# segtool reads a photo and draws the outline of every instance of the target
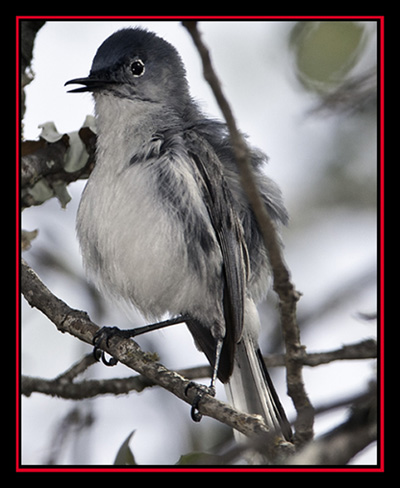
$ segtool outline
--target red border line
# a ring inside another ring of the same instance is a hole
[[[131,21],[149,20],[229,20],[314,20],[383,20],[383,16],[363,15],[358,16],[344,15],[334,15],[294,16],[285,15],[245,16],[212,15],[196,16],[172,16],[141,15],[135,16],[112,16],[70,15],[52,15],[47,16],[17,16],[18,20],[77,20],[92,20],[96,21],[123,20],[133,20]]]
[[[380,328],[380,409],[380,464],[383,471],[384,469],[384,429],[385,425],[384,418],[384,329],[385,318],[384,281],[384,266],[385,262],[384,255],[384,226],[385,220],[384,209],[385,211],[384,202],[385,161],[384,128],[384,111],[385,107],[384,78],[385,74],[384,69],[384,18],[382,17],[380,23],[380,46],[379,57],[380,67],[380,92],[379,96],[380,120],[380,128],[379,135],[380,151],[379,155],[380,159],[380,170],[379,174],[380,178],[380,211],[379,215],[380,219],[380,226],[379,230],[380,234],[379,246],[380,258],[379,264],[380,274],[380,294],[379,298],[380,310],[379,318]]]
[[[16,341],[16,396],[15,398],[16,406],[16,467],[18,472],[19,465],[20,445],[20,383],[20,353],[20,294],[19,277],[20,255],[20,199],[19,185],[20,137],[20,103],[19,74],[20,60],[19,56],[20,52],[19,39],[19,22],[17,17],[16,22],[16,169],[15,173],[16,181],[16,263],[16,323],[15,331]]]
[[[295,467],[281,468],[241,467],[226,467],[212,468],[202,467],[197,468],[161,467],[151,467],[147,468],[133,467],[121,468],[123,467],[106,467],[70,468],[61,466],[60,468],[48,467],[50,468],[42,467],[37,468],[33,467],[20,468],[18,472],[52,473],[56,472],[63,473],[76,472],[80,473],[89,472],[94,472],[105,473],[105,472],[118,473],[157,473],[225,473],[229,472],[234,473],[300,473],[363,473],[384,472],[381,468],[372,467],[372,469],[359,467],[350,468],[342,467],[337,468],[333,467]]]
[[[73,16],[69,15],[57,16],[36,16],[22,15],[16,17],[16,242],[16,380],[16,473],[30,473],[102,472],[157,473],[161,472],[168,473],[230,472],[281,473],[286,472],[329,473],[336,472],[341,473],[384,472],[384,366],[383,362],[384,352],[384,19],[384,15],[368,16],[269,16]],[[67,20],[71,21],[88,20],[102,21],[117,20],[186,20],[204,20],[282,20],[369,20],[379,22],[380,32],[380,92],[379,96],[380,106],[380,129],[379,133],[380,145],[380,240],[380,347],[380,389],[381,397],[380,440],[378,466],[366,467],[302,467],[274,468],[236,467],[205,468],[151,467],[116,468],[112,467],[46,467],[24,466],[20,465],[20,410],[19,381],[20,307],[19,272],[20,255],[19,236],[20,222],[19,189],[19,161],[20,125],[19,114],[20,110],[19,69],[20,64],[19,51],[19,21],[24,20]]]

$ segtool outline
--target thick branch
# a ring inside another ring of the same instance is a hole
[[[78,138],[71,139],[70,135],[64,134],[55,139],[41,137],[36,141],[21,141],[21,169],[20,173],[21,207],[25,208],[34,205],[39,205],[49,198],[56,196],[64,207],[70,198],[65,188],[68,184],[80,178],[87,178],[93,168],[94,156],[95,136],[88,127],[83,127],[78,134]],[[21,105],[21,115],[23,120],[25,109],[25,86],[33,80],[33,74],[31,70],[31,63],[33,55],[34,44],[37,33],[46,22],[42,20],[20,20],[20,47]],[[80,164],[78,152],[81,145],[86,147],[86,162],[78,167],[72,165],[77,159]]]
[[[77,134],[60,134],[58,140],[49,140],[41,137],[36,141],[21,141],[21,171],[20,175],[21,203],[23,208],[41,204],[47,199],[57,195],[62,204],[66,203],[65,198],[62,194],[69,183],[88,177],[93,169],[95,162],[95,156],[96,134],[88,127],[82,127]],[[79,154],[85,147],[84,163],[81,163]],[[76,159],[75,167],[69,168],[72,159]]]
[[[30,69],[33,55],[34,44],[37,33],[45,23],[45,21],[33,20],[25,20],[20,22],[20,30],[21,34],[20,39],[20,65],[21,87],[21,112],[23,117],[25,110],[25,93],[24,88],[33,80],[33,75]]]
[[[51,293],[27,263],[23,260],[21,266],[21,289],[28,303],[42,312],[52,321],[61,332],[66,332],[91,345],[95,334],[99,330],[98,326],[91,321],[86,313],[72,308]],[[119,361],[134,370],[142,374],[152,382],[166,389],[187,403],[192,404],[196,393],[196,388],[190,388],[186,396],[185,391],[189,381],[177,373],[169,370],[153,359],[152,355],[141,350],[137,343],[132,340],[115,337],[110,340],[109,346],[104,345],[104,349]],[[218,420],[250,437],[265,437],[266,445],[271,445],[268,429],[261,417],[238,412],[229,405],[205,394],[199,404],[199,410],[202,414]]]
[[[46,21],[38,20],[23,20],[20,25],[21,27],[21,47],[20,45],[21,53],[21,72],[23,73],[31,64],[35,39],[38,31],[42,28]]]
[[[283,258],[276,229],[268,213],[260,194],[250,161],[249,150],[245,141],[238,129],[230,106],[222,91],[221,84],[213,68],[209,52],[202,40],[197,27],[197,22],[189,21],[183,23],[189,32],[198,50],[202,60],[204,76],[210,85],[226,121],[239,170],[242,184],[258,222],[268,254],[273,273],[274,283],[274,289],[278,295],[280,302],[280,310],[281,324],[285,341],[286,351],[286,364],[288,393],[291,397],[297,412],[295,440],[296,444],[300,445],[312,439],[314,415],[312,406],[305,389],[302,374],[302,358],[305,352],[300,340],[300,334],[296,319],[296,305],[300,295],[295,289],[290,280],[290,275]]]

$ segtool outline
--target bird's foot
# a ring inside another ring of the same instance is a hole
[[[191,417],[193,421],[198,422],[202,419],[202,415],[199,410],[199,403],[204,395],[206,394],[210,395],[214,397],[216,393],[214,385],[207,386],[190,381],[185,389],[185,394],[187,397],[189,389],[194,388],[196,389],[196,395],[192,403],[191,410]]]
[[[116,336],[124,338],[132,337],[132,334],[131,330],[121,330],[116,327],[102,327],[95,335],[93,339],[93,346],[94,344],[93,354],[96,360],[101,361],[107,366],[115,366],[118,362],[117,358],[112,357],[109,359],[106,358],[104,350],[102,350],[101,345],[105,344],[108,348],[110,339]]]

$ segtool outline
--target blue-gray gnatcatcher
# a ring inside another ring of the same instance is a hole
[[[158,320],[167,313],[172,319],[143,329],[150,330],[173,323],[186,322],[196,344],[206,355],[214,371],[210,389],[212,393],[217,376],[225,384],[229,399],[238,410],[261,415],[270,429],[289,441],[291,429],[268,374],[258,346],[259,319],[255,304],[266,296],[270,275],[268,258],[257,223],[241,185],[226,125],[205,117],[191,97],[183,64],[175,48],[151,32],[136,28],[119,30],[105,40],[96,53],[89,76],[68,81],[67,84],[82,84],[72,92],[92,92],[94,96],[97,132],[96,164],[83,193],[77,217],[77,231],[85,267],[102,292],[133,304],[147,319]],[[275,222],[286,222],[287,216],[279,189],[260,169],[266,158],[258,150],[251,150],[252,163],[266,207]],[[100,341],[115,333],[133,337],[137,332],[103,328],[95,344],[98,351]],[[200,419],[196,411],[192,408],[193,419]]]

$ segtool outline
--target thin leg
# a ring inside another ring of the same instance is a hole
[[[118,361],[113,357],[109,360],[105,359],[104,351],[102,351],[100,347],[104,340],[107,346],[109,346],[109,341],[112,337],[116,336],[124,338],[132,338],[145,333],[163,328],[169,326],[185,322],[190,319],[188,316],[183,315],[178,317],[160,322],[132,329],[122,330],[116,327],[102,327],[95,335],[93,340],[94,350],[93,352],[96,359],[99,360],[101,359],[104,364],[108,366],[112,366],[116,365]]]
[[[215,391],[215,385],[217,378],[220,360],[223,343],[223,339],[219,339],[216,346],[215,360],[214,365],[213,372],[211,380],[210,388],[214,389]]]
[[[223,339],[219,339],[216,345],[215,359],[212,377],[211,382],[209,387],[202,385],[197,384],[191,381],[185,389],[185,393],[187,393],[188,389],[192,387],[197,387],[197,392],[192,404],[191,411],[191,417],[193,421],[198,422],[202,419],[202,414],[199,412],[198,407],[200,401],[204,394],[206,393],[214,397],[216,392],[215,385],[217,378],[219,365],[223,343]]]
[[[139,335],[152,331],[167,327],[173,325],[185,322],[191,318],[184,315],[175,318],[152,324],[132,329],[123,330],[121,331],[124,337],[132,338]],[[125,334],[128,333],[128,335]]]

